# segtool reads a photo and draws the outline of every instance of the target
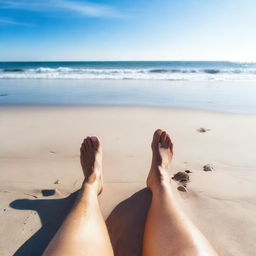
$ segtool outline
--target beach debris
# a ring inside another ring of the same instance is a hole
[[[45,196],[51,196],[55,194],[56,193],[55,189],[45,189],[41,190],[42,195]]]
[[[190,182],[190,178],[188,174],[185,172],[179,172],[175,174],[172,178],[174,180],[178,182],[178,184],[182,185],[182,186],[186,187],[188,182]]]
[[[55,184],[59,184],[59,180],[57,180],[53,183]]]
[[[193,173],[189,170],[185,170],[186,173]]]
[[[3,211],[6,211],[6,208],[4,208]]]
[[[186,187],[180,185],[180,186],[177,187],[177,191],[178,190],[182,192],[187,192],[187,191]]]
[[[206,172],[213,171],[214,169],[212,165],[208,164],[203,166],[203,170]]]
[[[2,97],[7,96],[9,95],[5,93],[1,93],[0,96]]]
[[[202,128],[197,129],[197,131],[201,133],[206,133],[204,132],[210,131],[210,129],[204,128],[200,127]]]
[[[51,154],[55,154],[57,152],[54,151],[50,151]]]

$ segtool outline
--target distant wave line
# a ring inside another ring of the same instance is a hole
[[[0,69],[0,79],[47,79],[108,79],[119,80],[117,79],[126,80],[177,80],[256,80],[256,68],[120,68],[96,68],[74,67],[39,67],[37,68],[8,68]]]

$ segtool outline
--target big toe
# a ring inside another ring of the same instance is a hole
[[[163,131],[161,129],[157,129],[154,133],[152,143],[152,147],[157,146],[158,146],[159,141],[160,143],[160,138]]]
[[[97,151],[98,150],[100,146],[100,142],[98,138],[99,137],[93,136],[91,138],[92,145],[95,151]]]
[[[93,146],[91,139],[92,138],[88,136],[88,138],[87,136],[85,140],[84,138],[85,151],[89,151],[90,152],[92,150]]]

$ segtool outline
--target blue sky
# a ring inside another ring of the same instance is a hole
[[[256,61],[256,0],[119,0],[86,1],[78,0],[0,0],[0,61],[31,60],[39,61],[48,60],[220,60],[243,61]]]

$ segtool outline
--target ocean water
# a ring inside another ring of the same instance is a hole
[[[142,61],[138,62],[134,61],[126,62],[120,62],[115,62],[0,62],[0,79],[71,79],[122,80],[162,80],[185,81],[207,81],[211,80],[222,81],[256,81],[256,63],[221,62],[212,62],[174,61],[164,62]]]
[[[208,110],[237,113],[251,113],[256,114],[256,63],[215,62],[0,62],[0,105],[16,104],[47,105],[114,105],[171,107]]]

